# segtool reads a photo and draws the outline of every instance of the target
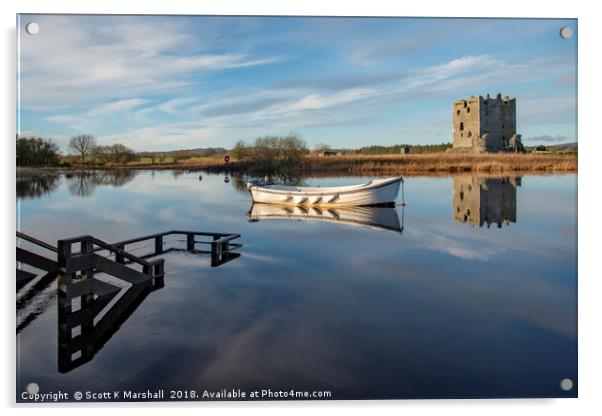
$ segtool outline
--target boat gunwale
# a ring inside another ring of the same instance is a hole
[[[360,185],[350,185],[356,187],[355,189],[351,189],[340,191],[332,190],[336,188],[336,187],[325,188],[321,191],[303,191],[281,190],[270,189],[268,188],[256,185],[250,187],[249,189],[257,191],[278,194],[292,195],[294,194],[307,196],[308,195],[325,195],[334,194],[338,195],[368,191],[391,185],[395,183],[403,181],[403,176],[392,178],[384,179],[382,183],[375,185],[364,184]]]

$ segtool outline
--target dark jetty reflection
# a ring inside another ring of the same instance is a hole
[[[79,297],[79,309],[74,307],[74,299],[69,297],[63,292],[58,293],[58,370],[62,373],[68,372],[90,361],[102,348],[137,309],[147,297],[151,293],[164,287],[163,279],[159,283],[149,280],[129,287],[108,310],[98,317],[103,310],[120,292],[117,288],[97,296],[89,294]],[[73,334],[78,329],[78,335]]]
[[[241,237],[237,234],[230,234],[172,230],[110,244],[88,235],[59,240],[55,246],[21,232],[17,232],[16,260],[17,312],[17,334],[19,334],[47,310],[54,298],[58,295],[58,369],[60,373],[66,373],[92,360],[96,354],[107,343],[150,293],[164,287],[164,259],[155,257],[172,252],[185,252],[211,255],[211,267],[218,267],[241,256],[232,250],[242,246],[231,241]],[[141,256],[137,256],[126,250],[127,246],[148,241],[155,243],[150,246],[155,250]],[[164,236],[185,235],[186,248],[173,247],[174,240],[165,247]],[[125,288],[105,281],[107,275],[120,280],[129,287]],[[200,244],[210,245],[211,250],[200,250],[195,247]],[[210,241],[199,241],[196,237],[204,237]],[[45,255],[36,253],[43,250]],[[26,242],[27,248],[21,247]]]
[[[453,214],[456,222],[467,223],[475,227],[481,227],[485,225],[489,228],[492,224],[496,224],[498,228],[511,223],[516,223],[517,199],[517,187],[521,185],[521,178],[483,178],[471,176],[454,177],[453,192]]]

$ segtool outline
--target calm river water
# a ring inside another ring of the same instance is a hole
[[[526,176],[521,178],[407,177],[404,186],[405,207],[333,211],[297,210],[252,206],[251,198],[237,180],[191,172],[147,171],[139,172],[99,172],[17,181],[19,230],[53,244],[59,239],[88,233],[108,243],[171,229],[240,233],[240,256],[218,267],[211,267],[208,255],[185,252],[165,253],[165,286],[134,302],[107,328],[97,328],[78,343],[90,360],[59,368],[59,361],[72,362],[78,356],[66,357],[60,348],[56,280],[40,283],[35,279],[17,292],[17,400],[29,382],[38,383],[41,393],[158,389],[202,392],[221,389],[330,391],[333,398],[575,397],[577,390],[577,303],[576,176]],[[369,178],[303,178],[304,184],[321,186],[359,183]],[[559,387],[561,379],[573,379],[573,390],[566,392]],[[173,236],[170,245],[184,247],[182,240]],[[132,249],[134,254],[146,251],[149,244]]]

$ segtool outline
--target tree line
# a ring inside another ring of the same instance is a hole
[[[16,165],[21,166],[55,165],[59,163],[59,146],[52,140],[39,137],[21,137],[17,136],[16,143]]]
[[[23,137],[17,136],[16,155],[17,166],[30,166],[53,165],[72,162],[82,164],[124,164],[140,158],[149,158],[152,164],[169,159],[176,163],[182,160],[198,157],[199,153],[192,150],[186,150],[170,152],[147,152],[137,153],[123,144],[99,145],[96,138],[89,134],[81,134],[71,138],[68,145],[69,150],[77,156],[71,156],[61,157],[59,146],[53,140],[39,137]],[[309,151],[306,143],[299,134],[291,133],[285,136],[268,135],[256,138],[251,144],[242,140],[238,141],[231,150],[231,155],[237,160],[251,162],[255,166],[267,171],[273,170],[299,162]],[[425,153],[442,152],[451,147],[451,143],[442,143],[427,145],[413,145],[401,144],[389,146],[372,145],[362,147],[358,149],[339,149],[344,154],[380,155],[391,154],[400,154],[405,148],[409,148],[411,153]],[[205,149],[202,155],[215,157],[225,152],[225,149]],[[319,144],[314,147],[316,152],[330,149],[329,145]]]
[[[410,153],[428,153],[443,152],[452,147],[452,143],[443,143],[439,144],[415,145],[401,144],[389,146],[383,146],[377,145],[367,146],[354,150],[355,154],[375,155],[396,154],[400,154],[404,148],[409,148]]]
[[[68,146],[70,150],[77,154],[79,163],[84,164],[92,160],[96,163],[126,163],[135,160],[136,156],[135,152],[123,144],[101,145],[97,145],[97,140],[93,135],[85,134],[72,137],[69,142]],[[37,137],[16,136],[16,162],[17,166],[46,166],[62,164],[59,146],[53,139]]]
[[[309,152],[306,142],[297,133],[291,133],[286,136],[275,136],[269,135],[256,138],[253,144],[249,144],[241,140],[236,143],[231,152],[233,157],[239,160],[245,160],[253,162],[253,164],[267,171],[298,162],[303,156]]]

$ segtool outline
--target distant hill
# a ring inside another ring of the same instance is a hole
[[[165,151],[147,152],[138,152],[138,154],[143,155],[147,154],[166,155],[171,155],[181,153],[194,153],[199,155],[216,154],[226,153],[228,151],[224,148],[220,147],[209,147],[207,148],[180,149],[176,150]]]
[[[568,143],[537,145],[527,145],[525,146],[528,151],[542,151],[556,153],[574,153],[578,152],[578,146],[577,142],[568,142]]]
[[[578,143],[576,142],[567,142],[569,143],[550,144],[546,144],[542,145],[549,149],[577,149],[578,147]],[[528,148],[532,148],[537,146],[539,145],[532,144],[534,145],[529,144],[525,146]]]
[[[577,142],[572,142],[568,143],[564,143],[560,144],[548,145],[546,147],[554,149],[576,149],[579,147],[578,146]]]

